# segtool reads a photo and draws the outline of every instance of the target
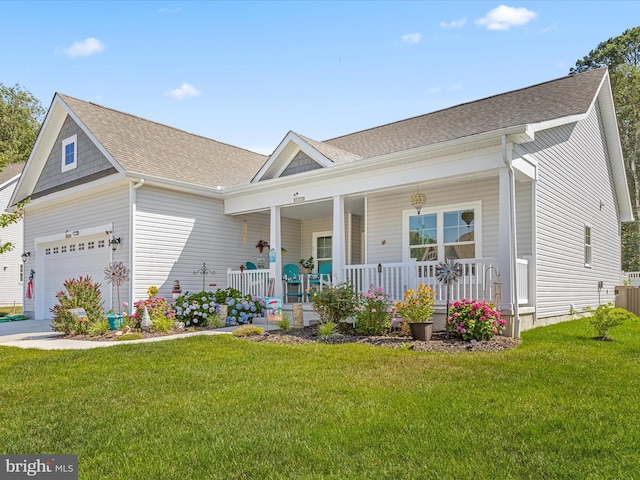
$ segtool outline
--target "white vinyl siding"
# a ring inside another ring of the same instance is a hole
[[[122,238],[122,243],[112,259],[128,263],[129,259],[128,243],[129,239],[129,209],[128,205],[129,193],[128,185],[92,194],[90,189],[86,190],[86,194],[80,199],[71,200],[65,203],[52,206],[29,206],[24,223],[25,245],[23,250],[33,252],[25,266],[26,278],[31,268],[36,270],[35,278],[36,294],[41,273],[36,267],[37,256],[44,255],[44,251],[36,251],[35,238],[48,237],[52,235],[59,235],[64,237],[65,232],[71,232],[94,228],[101,225],[114,224],[114,234]],[[117,296],[114,288],[110,299],[103,297],[106,310],[117,303]],[[34,300],[25,299],[25,311],[35,314],[35,304]],[[127,298],[128,285],[124,285],[121,289],[121,301],[131,301]],[[98,278],[93,280],[104,284],[104,278]]]
[[[422,188],[428,197],[424,212],[434,209],[442,209],[447,206],[476,204],[481,206],[481,218],[475,219],[482,226],[475,231],[476,242],[481,242],[481,250],[476,252],[476,256],[489,257],[497,257],[498,253],[497,243],[498,219],[498,176],[469,182],[459,182],[453,185]],[[410,208],[409,198],[410,193],[403,193],[369,195],[367,207],[367,263],[401,262],[407,259],[402,254],[408,249],[403,240],[403,212]]]
[[[22,298],[23,288],[20,278],[22,263],[21,256],[23,252],[23,241],[22,237],[23,227],[22,221],[0,229],[0,244],[11,242],[15,248],[0,255],[0,306],[13,306],[14,301],[16,305],[22,305]],[[7,207],[17,182],[17,178],[4,184],[0,191],[0,206],[3,211]]]
[[[569,315],[572,302],[579,311],[586,306],[598,306],[598,281],[604,281],[601,302],[613,301],[614,287],[619,282],[620,257],[619,216],[605,142],[597,102],[586,119],[576,123],[537,133],[535,142],[517,146],[518,151],[538,161],[537,208],[537,280],[538,318]],[[584,228],[587,224],[592,226],[592,257],[591,269],[584,269]],[[600,210],[600,201],[605,204]]]
[[[219,288],[225,288],[227,268],[237,268],[248,261],[255,263],[259,252],[255,246],[260,239],[269,240],[270,217],[268,212],[237,216],[224,215],[222,202],[203,197],[144,186],[137,191],[136,225],[136,276],[134,288],[134,299],[146,298],[146,290],[152,285],[159,287],[159,295],[170,298],[174,280],[179,280],[183,291],[197,292],[202,289],[202,275],[193,275],[205,262],[208,270],[216,272],[205,277],[205,289],[214,291]],[[296,247],[300,238],[299,221],[282,218],[281,225],[284,247],[288,251],[283,256],[283,263],[298,263],[300,251]],[[246,242],[242,241],[243,223],[246,219]],[[268,260],[268,250],[262,254]]]

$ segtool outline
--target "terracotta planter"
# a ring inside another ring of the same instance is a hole
[[[412,337],[415,340],[424,341],[428,341],[431,339],[433,328],[433,321],[429,321],[427,322],[415,322],[409,323],[409,325]]]

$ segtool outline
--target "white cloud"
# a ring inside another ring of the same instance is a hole
[[[191,85],[187,83],[183,83],[180,87],[170,91],[166,94],[173,98],[179,100],[184,98],[189,97],[199,96],[201,92]]]
[[[62,50],[65,54],[71,57],[78,57],[87,56],[104,51],[105,45],[99,40],[95,38],[91,37],[82,41],[74,42],[71,46],[67,48]]]
[[[410,34],[406,34],[401,37],[402,41],[410,45],[418,44],[421,41],[422,35],[421,33],[412,33]]]
[[[441,92],[443,88],[439,87],[431,87],[427,89],[425,93],[428,95],[435,95]]]
[[[440,23],[440,27],[448,29],[453,28],[459,28],[463,27],[466,23],[466,18],[462,18],[462,19],[449,22],[441,21]]]
[[[523,7],[519,8],[509,7],[501,4],[500,6],[492,10],[483,17],[475,21],[476,25],[484,26],[489,30],[507,30],[514,26],[521,26],[526,24],[537,17],[537,13],[534,12]]]
[[[172,8],[174,9],[166,8],[160,8],[158,11],[158,13],[162,14],[169,13],[169,14],[173,13],[177,13],[183,10],[181,9],[183,8],[179,7],[177,8]]]

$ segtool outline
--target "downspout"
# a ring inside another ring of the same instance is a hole
[[[511,160],[507,157],[506,140],[506,135],[502,135],[502,158],[505,165],[508,169],[510,187],[509,191],[510,209],[509,214],[510,236],[510,267],[511,271],[510,294],[513,308],[514,330],[514,337],[519,339],[520,333],[520,323],[518,299],[517,268],[516,213],[515,184],[515,177]]]
[[[131,275],[129,285],[129,298],[132,306],[134,299],[135,270],[133,262],[134,260],[134,253],[136,241],[135,236],[135,229],[136,207],[137,202],[136,195],[136,190],[142,186],[146,182],[142,177],[135,182],[130,179],[131,183],[130,192],[129,232],[129,263]]]

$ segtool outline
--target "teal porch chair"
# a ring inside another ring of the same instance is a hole
[[[246,269],[249,270],[256,270],[257,268],[256,264],[252,263],[254,262],[246,262]]]
[[[313,275],[309,278],[309,287],[312,288],[322,290],[324,286],[331,286],[331,280],[332,268],[331,263],[324,263],[319,265],[317,274]]]
[[[286,264],[283,268],[283,278],[285,302],[288,302],[290,297],[301,299],[303,296],[303,286],[299,274],[298,266],[294,264]]]

